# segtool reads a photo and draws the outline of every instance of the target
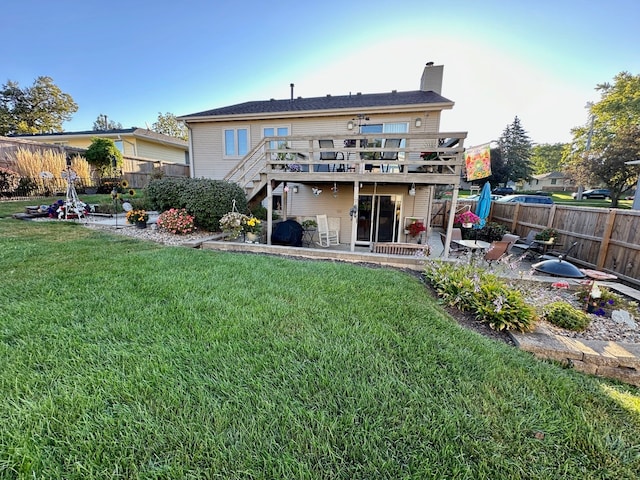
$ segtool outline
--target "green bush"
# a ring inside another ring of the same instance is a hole
[[[88,163],[100,172],[101,177],[102,176],[115,173],[114,171],[113,160],[115,159],[116,162],[115,169],[121,169],[123,164],[123,156],[116,146],[113,140],[105,138],[99,138],[97,137],[92,139],[92,142],[86,151],[84,155]]]
[[[426,263],[424,274],[445,304],[463,311],[469,311],[475,314],[478,319],[488,323],[494,330],[515,330],[523,332],[531,330],[538,318],[534,307],[527,304],[521,292],[507,285],[496,276],[472,265],[447,262],[434,262]]]
[[[236,203],[236,209],[242,213],[248,211],[246,196],[244,192],[237,184],[220,180],[164,177],[151,181],[145,190],[145,196],[148,200],[151,207],[159,211],[164,211],[174,208],[178,209],[185,208],[190,215],[194,216],[196,225],[200,229],[211,231],[219,231],[219,219],[233,209],[233,199]]]
[[[590,322],[589,316],[584,312],[563,301],[557,301],[546,306],[544,310],[544,316],[547,321],[559,327],[575,331],[582,331],[586,329]]]

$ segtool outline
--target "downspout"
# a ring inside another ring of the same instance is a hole
[[[191,178],[195,178],[194,169],[193,146],[193,138],[192,131],[191,127],[187,125],[188,130],[189,146],[188,145],[189,151],[189,168],[190,176]]]

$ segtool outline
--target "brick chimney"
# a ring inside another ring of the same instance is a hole
[[[443,73],[444,65],[435,66],[433,62],[428,62],[425,66],[421,79],[421,83],[420,88],[423,91],[433,91],[438,94],[441,94],[442,90]]]

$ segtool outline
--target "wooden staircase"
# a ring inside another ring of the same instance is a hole
[[[266,143],[264,139],[236,165],[224,178],[227,181],[236,183],[245,191],[248,201],[257,200],[262,200],[266,195],[267,176],[266,173],[267,164],[266,159]]]

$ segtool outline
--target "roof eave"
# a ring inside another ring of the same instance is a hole
[[[201,116],[187,116],[177,117],[177,119],[188,123],[219,122],[245,120],[259,120],[273,118],[307,118],[365,114],[400,113],[420,111],[435,111],[448,110],[453,108],[455,102],[440,102],[438,103],[432,103],[401,105],[377,106],[357,108],[320,109],[312,110],[291,111],[275,112],[263,112],[248,114],[213,115]]]

